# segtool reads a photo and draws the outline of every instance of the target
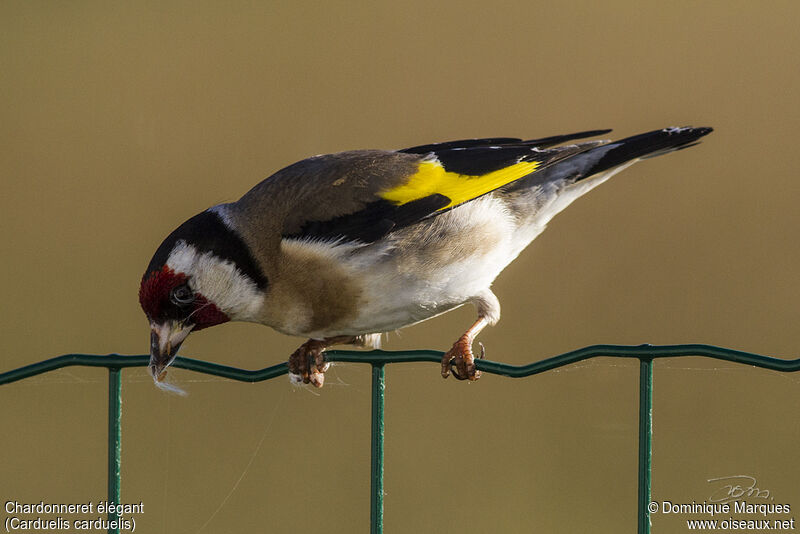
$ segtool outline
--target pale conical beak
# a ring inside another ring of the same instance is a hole
[[[159,382],[163,379],[166,373],[166,368],[173,362],[182,343],[190,333],[194,325],[185,325],[179,321],[168,321],[162,324],[151,323],[151,331],[150,354],[149,371],[155,382]]]

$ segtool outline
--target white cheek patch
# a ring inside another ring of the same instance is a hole
[[[256,317],[263,304],[264,296],[253,281],[246,276],[230,261],[219,258],[211,252],[199,253],[195,247],[182,240],[177,242],[169,256],[167,266],[174,271],[186,274],[190,279],[190,287],[205,297],[233,320],[251,320]]]

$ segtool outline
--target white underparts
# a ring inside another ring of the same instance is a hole
[[[244,321],[251,320],[256,317],[263,304],[263,294],[252,280],[241,272],[233,262],[219,258],[211,252],[199,253],[195,247],[182,240],[176,243],[167,261],[167,266],[176,272],[185,274],[189,279],[189,284],[192,289],[203,296],[231,319]]]
[[[374,333],[372,334],[366,334],[358,336],[356,344],[361,347],[375,349],[380,349],[382,344],[382,333]]]
[[[487,289],[471,300],[476,309],[479,319],[485,319],[487,325],[494,325],[499,321],[501,308],[498,298],[488,289]]]

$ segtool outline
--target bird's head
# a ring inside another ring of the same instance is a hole
[[[191,332],[233,320],[253,320],[262,305],[266,280],[243,240],[225,221],[218,211],[212,209],[189,219],[170,234],[158,248],[142,278],[139,293],[140,304],[150,324],[150,356],[149,371],[157,383],[163,379],[166,369],[174,360],[181,345]]]

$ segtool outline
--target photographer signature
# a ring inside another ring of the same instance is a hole
[[[772,499],[769,490],[757,488],[757,478],[747,475],[733,475],[708,479],[707,482],[721,484],[712,494],[709,498],[709,502],[718,503],[725,503],[739,499],[749,497],[759,499]]]

